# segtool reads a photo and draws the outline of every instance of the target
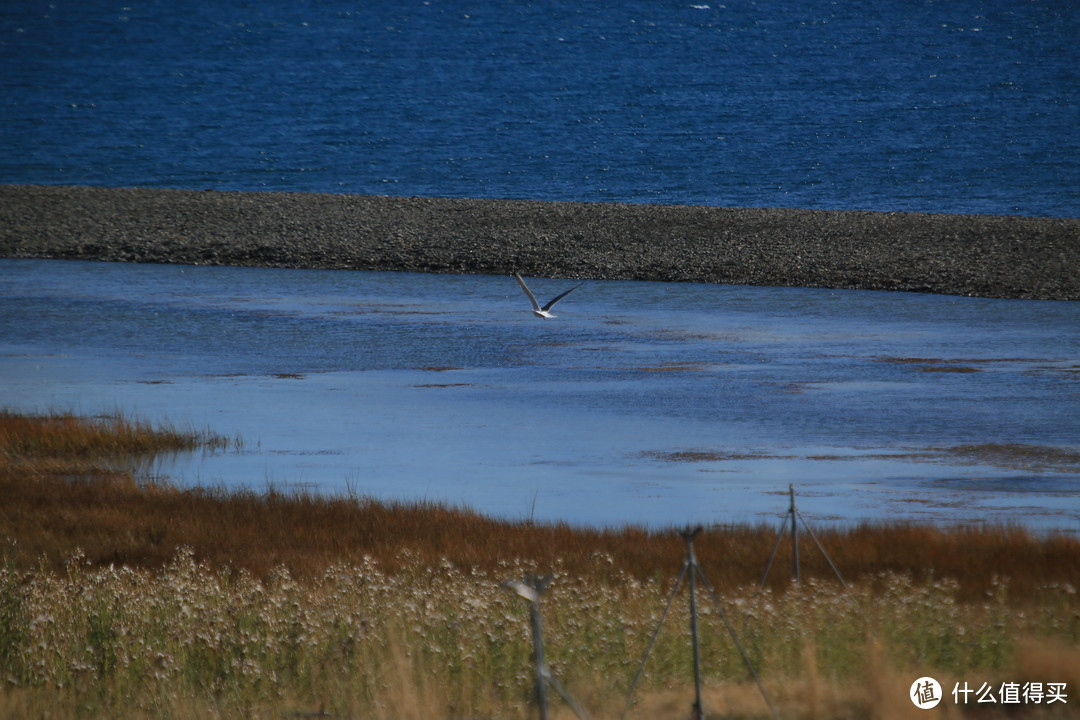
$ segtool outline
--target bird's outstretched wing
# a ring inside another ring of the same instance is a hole
[[[585,283],[581,283],[558,295],[547,303],[542,309],[543,311],[547,311],[551,309],[556,303],[577,288],[581,287]],[[535,299],[534,302],[535,305]]]
[[[519,274],[515,273],[514,276],[521,287],[531,302],[535,311],[540,311],[541,309],[534,295],[529,289]],[[555,302],[554,301],[548,305],[548,307]],[[547,310],[546,306],[543,310]]]

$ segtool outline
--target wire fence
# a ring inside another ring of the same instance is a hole
[[[695,720],[705,720],[706,714],[702,694],[703,679],[698,605],[697,600],[699,583],[709,597],[748,673],[753,680],[772,717],[779,718],[778,713],[734,626],[725,611],[719,595],[706,576],[696,557],[694,541],[704,530],[698,526],[679,531],[687,551],[677,578],[630,684],[620,718],[625,718],[632,708],[635,692],[644,674],[646,666],[676,598],[685,584],[688,589],[690,636],[694,690],[691,717]],[[533,647],[534,700],[541,720],[550,720],[549,687],[554,689],[581,720],[589,720],[589,716],[551,671],[546,662],[541,603],[552,581],[552,576],[529,575],[520,580],[508,580],[502,585],[528,601]],[[789,485],[789,508],[780,527],[760,583],[764,587],[778,551],[785,537],[790,537],[793,557],[793,580],[801,582],[799,550],[799,520],[846,590],[847,585],[838,569],[796,506],[794,485]]]

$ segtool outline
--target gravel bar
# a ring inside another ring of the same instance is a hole
[[[0,256],[184,264],[490,274],[602,279],[621,279],[910,291],[1001,298],[1080,300],[1080,219],[783,209],[750,209],[692,206],[402,197],[266,192],[234,192],[11,185],[0,185]]]

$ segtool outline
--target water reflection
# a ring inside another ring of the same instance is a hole
[[[463,503],[493,514],[596,524],[709,522],[772,516],[785,510],[781,495],[795,482],[804,514],[846,519],[877,517],[1012,521],[1070,529],[1079,527],[1080,304],[868,292],[590,281],[559,306],[559,319],[537,320],[513,278],[0,260],[0,380],[8,406],[23,410],[56,408],[88,413],[114,410],[244,438],[241,450],[178,457],[149,469],[182,484],[280,486]],[[538,298],[565,290],[566,280],[527,279]]]

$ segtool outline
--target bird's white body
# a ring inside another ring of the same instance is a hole
[[[519,274],[515,273],[514,276],[517,281],[529,299],[533,307],[533,314],[539,318],[548,319],[556,317],[549,311],[557,302],[574,290],[581,286],[582,283],[560,294],[551,300],[545,306],[540,306],[535,297]]]

